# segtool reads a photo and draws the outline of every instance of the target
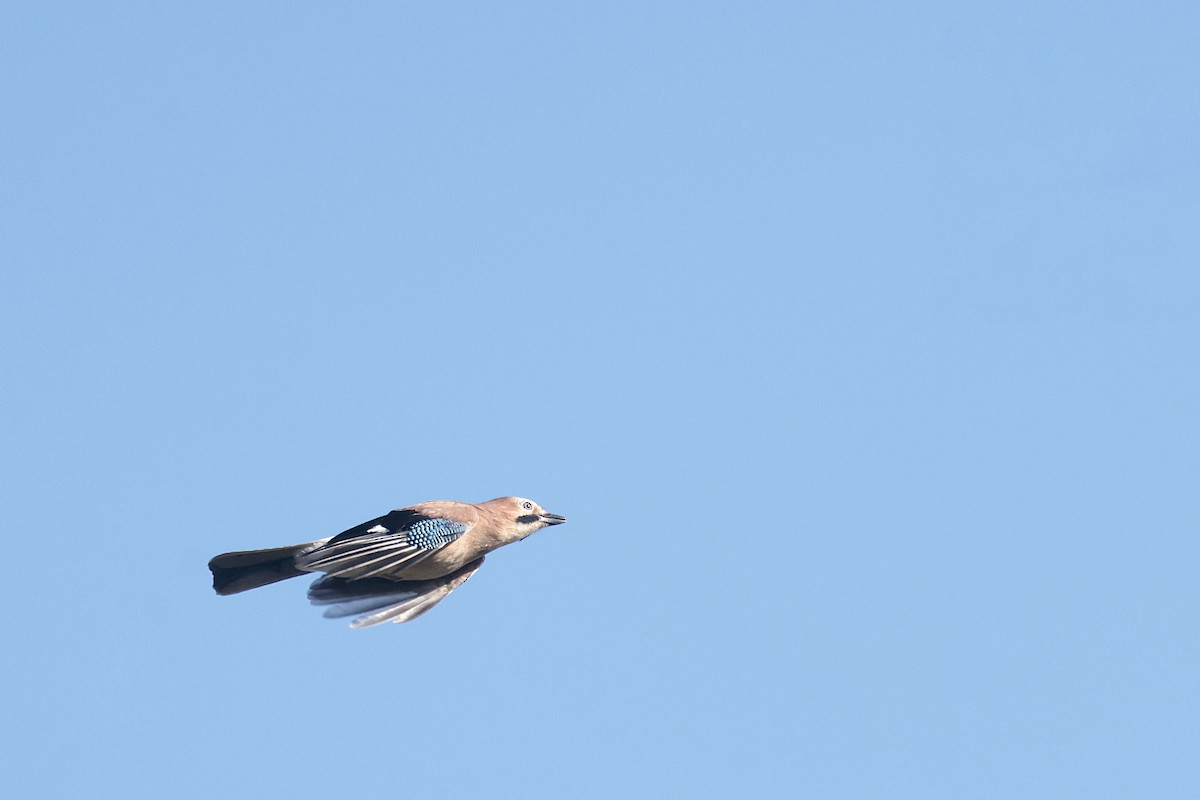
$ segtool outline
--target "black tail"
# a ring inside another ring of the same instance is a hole
[[[301,544],[284,547],[260,550],[224,553],[211,559],[208,565],[213,575],[213,586],[218,595],[230,595],[307,573],[295,567],[294,556],[310,545]]]

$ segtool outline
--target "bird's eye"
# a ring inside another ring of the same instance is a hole
[[[522,505],[523,509],[527,510],[531,510],[532,506],[531,502],[527,501],[526,501],[522,503]]]

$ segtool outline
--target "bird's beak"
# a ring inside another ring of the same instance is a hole
[[[548,513],[542,513],[539,520],[546,525],[556,525],[561,524],[567,521],[565,517],[556,514]]]

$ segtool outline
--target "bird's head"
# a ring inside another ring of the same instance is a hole
[[[565,523],[567,518],[546,511],[535,502],[526,498],[510,496],[496,499],[484,504],[491,507],[494,512],[499,514],[507,529],[512,532],[513,540],[520,540],[545,527]]]

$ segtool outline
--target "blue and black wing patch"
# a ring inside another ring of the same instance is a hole
[[[442,518],[425,518],[414,523],[407,529],[406,534],[408,540],[411,545],[422,549],[437,549],[455,541],[470,527],[465,524]]]
[[[299,569],[311,572],[323,572],[340,578],[359,579],[388,576],[410,567],[459,538],[470,528],[469,524],[438,517],[427,517],[415,511],[402,509],[354,527],[334,537],[324,544],[296,557],[295,562]]]

